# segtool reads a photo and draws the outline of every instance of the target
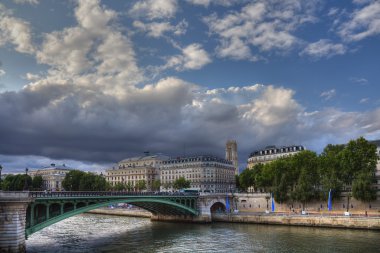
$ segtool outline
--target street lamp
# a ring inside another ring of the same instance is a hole
[[[28,171],[28,168],[25,169],[25,174],[24,187],[24,191],[28,190],[28,184],[27,179],[28,173],[27,175]]]

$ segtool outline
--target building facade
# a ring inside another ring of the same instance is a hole
[[[377,179],[376,185],[378,196],[376,197],[380,198],[380,140],[376,140],[372,141],[369,141],[370,143],[375,144],[377,148],[376,152],[378,156],[377,166],[376,171],[376,181]]]
[[[234,140],[228,140],[226,144],[226,154],[225,159],[229,161],[231,161],[235,168],[235,175],[238,175],[239,173],[238,161],[237,146],[237,142]]]
[[[284,146],[280,147],[272,146],[268,146],[265,148],[261,150],[257,150],[251,153],[248,159],[247,165],[249,169],[251,169],[257,164],[265,164],[277,159],[284,157],[290,156],[307,149],[304,146],[300,145],[293,145],[291,146]]]
[[[125,159],[119,162],[114,166],[106,170],[105,175],[106,180],[113,186],[117,185],[119,183],[123,184],[128,185],[135,191],[139,180],[143,180],[146,184],[146,188],[148,191],[152,190],[152,185],[155,180],[160,180],[160,166],[163,161],[168,159],[168,156],[156,155],[144,155],[146,156],[134,157]]]
[[[160,170],[161,180],[161,191],[173,191],[173,182],[181,177],[183,177],[191,183],[191,188],[196,189],[202,192],[211,192],[213,193],[234,191],[235,187],[235,172],[236,170],[232,162],[230,161],[212,156],[195,156],[191,157],[184,157],[172,158],[161,162]]]
[[[62,182],[64,179],[67,173],[74,169],[73,168],[67,167],[65,164],[61,165],[52,164],[49,166],[45,167],[41,169],[34,170],[30,170],[28,173],[32,178],[36,176],[42,176],[43,182],[43,186],[44,190],[59,191],[60,191],[64,190],[62,186]]]

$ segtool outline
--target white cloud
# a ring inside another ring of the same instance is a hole
[[[322,97],[326,100],[330,100],[331,99],[336,95],[336,90],[334,89],[330,89],[332,90],[325,91],[320,94],[320,97]]]
[[[46,79],[36,80],[32,85],[44,85],[50,83],[58,83],[62,84],[75,82],[78,85],[88,87],[96,87],[108,94],[118,94],[118,96],[123,96],[124,92],[120,87],[136,84],[142,80],[143,76],[137,65],[132,43],[129,38],[120,31],[114,24],[117,14],[113,11],[106,8],[100,5],[100,1],[80,1],[75,11],[75,15],[78,25],[66,28],[60,31],[54,31],[45,35],[41,48],[37,53],[37,61],[51,66]]]
[[[333,43],[326,39],[322,39],[318,41],[310,44],[306,46],[306,48],[299,54],[302,55],[307,55],[314,58],[322,58],[324,57],[329,58],[335,55],[342,55],[346,53],[347,49],[345,45],[338,43]]]
[[[0,77],[4,76],[6,74],[5,70],[1,69],[0,70]]]
[[[19,4],[30,4],[35,5],[39,4],[39,1],[37,0],[13,0],[14,3]]]
[[[193,43],[182,49],[182,53],[183,54],[170,57],[164,67],[164,69],[169,68],[174,68],[179,71],[188,70],[194,70],[199,69],[208,64],[212,61],[210,57],[207,52],[203,49],[201,45],[196,43]]]
[[[156,38],[163,36],[166,33],[171,32],[175,35],[182,35],[186,33],[186,30],[188,26],[188,23],[184,20],[183,20],[176,25],[172,25],[168,22],[158,22],[144,23],[140,21],[137,20],[133,22],[133,26],[138,29],[147,33],[148,36]]]
[[[307,2],[298,0],[289,0],[283,1],[275,0],[267,1],[259,0],[245,5],[239,12],[235,11],[230,12],[222,17],[220,17],[214,14],[204,18],[204,22],[208,25],[211,33],[219,37],[220,44],[217,48],[217,55],[220,57],[229,57],[235,59],[241,59],[256,60],[262,58],[261,54],[273,52],[272,51],[281,53],[286,52],[291,49],[301,41],[293,33],[303,24],[309,22],[314,22],[318,19],[314,15],[316,1],[311,1]],[[254,55],[253,51],[257,52]]]
[[[172,18],[176,13],[178,8],[176,0],[144,0],[138,2],[134,4],[129,12],[131,16],[143,17],[153,20],[151,19],[155,19]]]
[[[366,78],[352,77],[348,79],[350,80],[350,81],[354,83],[361,84],[359,85],[364,85],[368,84],[368,80]]]
[[[35,49],[32,43],[31,31],[29,23],[19,18],[13,17],[9,11],[7,11],[0,3],[0,46],[4,45],[9,43],[15,45],[15,50],[22,53],[33,54]]]
[[[229,6],[239,3],[243,3],[247,1],[239,0],[219,0],[215,1],[207,0],[187,0],[187,2],[192,4],[195,5],[200,5],[204,7],[207,7],[212,4],[214,5]]]
[[[341,25],[338,29],[338,33],[344,40],[349,41],[359,41],[368,37],[373,36],[380,34],[380,1],[373,1],[366,5],[361,8],[357,9],[350,15],[349,20],[341,24]]]
[[[370,99],[368,98],[362,98],[359,102],[360,104],[364,104],[369,102]]]

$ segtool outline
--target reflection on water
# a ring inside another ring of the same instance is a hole
[[[380,252],[380,233],[376,231],[315,228],[296,227],[243,224],[215,223],[210,225],[179,223],[152,222],[148,219],[88,214],[84,214],[67,219],[32,235],[27,241],[27,252],[140,252],[343,252],[347,253],[354,252]]]

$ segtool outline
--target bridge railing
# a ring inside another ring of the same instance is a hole
[[[35,198],[39,198],[62,197],[85,197],[114,196],[177,196],[199,196],[199,193],[187,192],[141,192],[121,191],[30,191],[28,196]]]

